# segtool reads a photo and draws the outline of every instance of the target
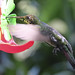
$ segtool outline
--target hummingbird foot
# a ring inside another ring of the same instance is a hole
[[[56,47],[55,47],[52,52],[54,55],[57,55],[57,52],[61,50],[60,49]]]

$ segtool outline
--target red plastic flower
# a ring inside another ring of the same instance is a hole
[[[18,45],[14,42],[13,37],[11,40],[7,41],[5,40],[4,35],[3,33],[2,35],[1,28],[1,7],[0,10],[0,50],[1,50],[8,53],[18,53],[28,49],[33,46],[34,42],[35,41],[30,41],[27,43],[23,45]]]

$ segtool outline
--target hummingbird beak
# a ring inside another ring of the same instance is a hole
[[[21,18],[19,19],[23,18],[26,18],[26,16],[8,16],[5,18]]]
[[[45,36],[41,33],[40,28],[42,28],[38,25],[28,24],[19,24],[15,25],[8,25],[9,30],[12,36],[16,36],[14,37],[19,38],[22,40],[26,40],[31,41],[29,40],[38,41],[45,41],[45,42],[49,41],[48,38],[49,40],[48,36]]]

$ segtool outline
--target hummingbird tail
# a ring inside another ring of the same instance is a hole
[[[73,55],[73,52],[70,51],[68,47],[67,49],[67,45],[66,47],[65,45],[60,47],[59,48],[63,54],[64,54],[66,58],[72,66],[73,68],[74,70],[75,68],[75,59]]]
[[[75,60],[73,54],[70,54],[72,53],[68,51],[67,53],[64,49],[63,52],[66,58],[72,66],[74,70],[75,68]]]

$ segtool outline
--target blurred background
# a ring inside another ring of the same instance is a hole
[[[66,59],[63,54],[58,52],[58,55],[53,55],[52,50],[53,52],[53,47],[47,45],[47,44],[40,42],[35,42],[35,44],[29,49],[23,52],[14,54],[10,54],[0,51],[0,75],[75,75],[75,70],[73,70],[73,69]],[[51,26],[57,30],[64,36],[65,36],[72,46],[74,53],[74,57],[75,55],[75,0],[15,0],[16,7],[14,11],[11,13],[16,13],[18,17],[19,16],[22,16],[30,14],[37,16],[40,20],[46,23]],[[18,39],[17,42],[18,43],[19,43]]]

